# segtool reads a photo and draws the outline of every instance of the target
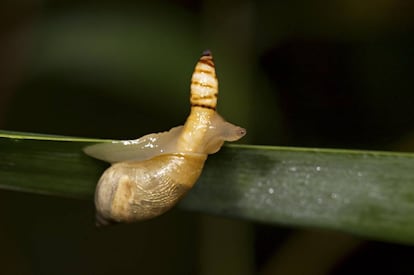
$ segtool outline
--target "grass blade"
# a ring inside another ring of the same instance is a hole
[[[254,146],[232,145],[224,148],[217,154],[209,157],[200,180],[179,206],[184,209],[228,216],[267,223],[326,228],[350,232],[371,238],[414,244],[414,154],[384,152]],[[106,141],[101,140],[61,137],[2,131],[0,135],[0,188],[76,198],[92,199],[96,182],[107,165],[84,155],[81,149],[88,144]]]

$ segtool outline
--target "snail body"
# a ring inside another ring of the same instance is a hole
[[[153,218],[162,214],[174,206],[194,185],[201,173],[208,154],[212,154],[218,151],[225,141],[236,141],[246,134],[245,130],[226,121],[216,112],[218,85],[213,60],[210,52],[205,52],[196,65],[192,78],[191,89],[191,112],[184,125],[173,128],[166,132],[146,135],[138,139],[111,143],[103,143],[89,146],[84,149],[85,153],[93,157],[113,163],[102,175],[96,188],[95,197],[95,204],[97,212],[97,223],[103,225],[113,222],[133,222]]]

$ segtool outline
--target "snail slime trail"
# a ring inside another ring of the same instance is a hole
[[[97,185],[95,193],[95,201],[97,220],[97,225],[104,225],[116,222],[124,222],[128,223],[150,219],[158,216],[170,209],[191,189],[199,177],[208,154],[212,154],[218,151],[225,141],[235,141],[246,135],[246,130],[224,120],[216,111],[218,95],[218,81],[216,76],[214,62],[210,51],[205,51],[195,66],[191,81],[190,97],[191,111],[184,125],[175,127],[165,132],[149,134],[134,140],[119,141],[111,143],[101,143],[84,148],[85,153],[95,158],[106,161],[112,164],[102,175]]]

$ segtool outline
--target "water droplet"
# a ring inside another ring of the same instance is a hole
[[[318,165],[315,169],[317,170],[315,171],[320,171],[321,169],[320,165],[319,167]]]
[[[336,193],[331,193],[330,196],[332,199],[337,199],[338,198],[338,194]]]
[[[273,194],[274,193],[274,189],[273,188],[269,188],[268,190],[269,194]]]
[[[289,170],[293,172],[296,172],[297,171],[297,167],[290,167]]]

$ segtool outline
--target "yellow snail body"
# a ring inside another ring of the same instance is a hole
[[[149,219],[161,215],[175,205],[192,187],[199,177],[208,154],[216,153],[226,141],[236,141],[245,135],[245,130],[226,121],[216,112],[218,85],[213,60],[210,52],[206,51],[197,63],[192,78],[190,103],[191,101],[191,112],[184,125],[173,128],[166,132],[146,135],[138,139],[109,143],[103,143],[89,146],[84,149],[85,153],[93,157],[110,162],[112,166],[107,169],[101,177],[96,188],[95,197],[95,204],[97,212],[97,223],[103,225],[113,222],[131,222]]]

